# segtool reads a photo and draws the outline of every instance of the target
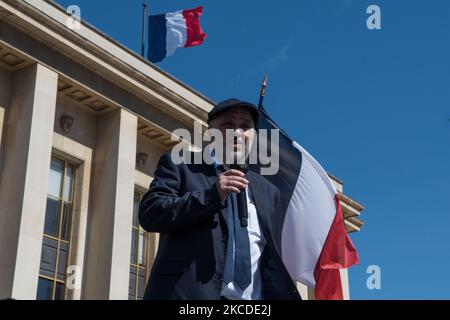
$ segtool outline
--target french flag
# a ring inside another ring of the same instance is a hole
[[[359,262],[358,254],[345,229],[343,216],[338,193],[322,166],[302,147],[296,142],[291,140],[284,131],[279,128],[266,112],[264,108],[260,106],[260,115],[258,125],[260,129],[280,129],[279,148],[279,170],[277,174],[264,176],[279,188],[281,196],[283,225],[281,242],[282,248],[282,259],[292,278],[314,289],[316,300],[343,300],[343,292],[339,269],[349,267]]]
[[[167,56],[172,56],[178,47],[190,47],[200,45],[206,37],[206,34],[201,30],[199,18],[202,14],[203,8],[202,6],[189,10],[181,10],[176,12],[157,15],[149,16],[149,40],[148,59],[154,63],[162,61]]]

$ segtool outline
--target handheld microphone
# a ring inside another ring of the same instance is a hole
[[[241,227],[245,228],[248,227],[248,217],[247,200],[246,191],[245,189],[243,190],[237,194],[237,202],[239,218]],[[248,164],[244,163],[245,164],[234,164],[230,165],[230,169],[233,169],[238,170],[244,173],[244,174],[247,173],[248,169]]]

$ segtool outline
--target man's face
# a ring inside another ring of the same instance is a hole
[[[223,147],[224,153],[224,162],[227,162],[226,159],[245,159],[248,155],[254,139],[255,133],[255,123],[253,118],[251,112],[241,107],[236,107],[224,111],[217,115],[211,122],[211,127],[219,130],[222,134],[224,143]],[[235,134],[231,135],[230,136],[230,132]],[[227,131],[229,132],[227,136]]]

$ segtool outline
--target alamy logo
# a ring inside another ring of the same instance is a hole
[[[77,30],[81,29],[81,10],[79,6],[75,5],[71,5],[67,8],[66,12],[69,16],[66,21],[66,25],[69,29],[73,30]]]
[[[279,167],[279,137],[280,133],[278,129],[261,129],[257,130],[253,129],[246,130],[245,132],[241,129],[227,129],[225,133],[215,128],[210,128],[202,133],[202,124],[199,122],[194,122],[194,136],[186,129],[181,128],[177,129],[172,132],[172,141],[180,141],[172,150],[171,155],[172,161],[176,164],[186,163],[187,164],[212,164],[216,161],[228,164],[232,163],[243,164],[256,164],[260,165],[260,175],[274,175],[278,173]]]
[[[371,275],[367,278],[366,286],[367,285],[368,290],[373,290],[375,289],[380,290],[381,288],[381,268],[377,265],[371,265],[367,267],[366,273]]]
[[[380,30],[381,28],[381,10],[379,6],[377,5],[370,5],[367,9],[366,14],[371,14],[367,19],[366,23],[367,27],[370,31],[375,29]]]
[[[75,265],[69,265],[67,269],[67,273],[66,286],[69,290],[80,290],[81,288],[81,269],[79,266]]]

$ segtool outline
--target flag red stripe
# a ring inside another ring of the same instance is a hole
[[[314,276],[316,281],[315,294],[315,298],[321,300],[343,300],[343,295],[339,269],[347,268],[354,264],[359,263],[358,254],[349,237],[345,229],[344,223],[344,219],[338,194],[335,195],[336,210],[336,214],[325,242],[317,264],[314,271]]]
[[[207,35],[201,30],[199,18],[202,15],[203,7],[201,6],[194,9],[188,10],[183,10],[183,15],[186,21],[187,31],[187,38],[186,43],[184,47],[198,46],[203,42]]]

